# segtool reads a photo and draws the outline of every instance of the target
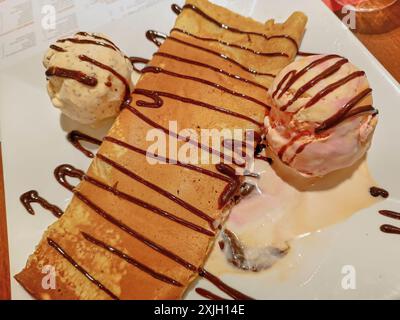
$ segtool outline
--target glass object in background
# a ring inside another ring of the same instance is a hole
[[[351,6],[351,9],[358,12],[371,12],[384,9],[389,7],[390,6],[395,4],[398,0],[335,0],[339,5],[346,6]]]

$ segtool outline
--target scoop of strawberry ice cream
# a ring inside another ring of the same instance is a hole
[[[287,66],[275,79],[269,93],[272,99],[272,110],[265,120],[267,140],[272,151],[287,165],[306,176],[323,176],[333,171],[350,166],[363,157],[370,145],[378,119],[378,111],[372,107],[372,95],[366,75],[346,59],[336,55],[318,55],[300,59]]]

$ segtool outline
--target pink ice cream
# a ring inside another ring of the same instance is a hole
[[[372,107],[372,96],[370,87],[365,73],[359,70],[345,58],[334,55],[318,55],[300,59],[287,66],[276,78],[270,90],[270,95],[272,99],[272,109],[265,122],[268,143],[273,152],[287,165],[306,176],[323,176],[333,171],[350,166],[363,157],[370,146],[373,134],[378,121],[377,110]]]

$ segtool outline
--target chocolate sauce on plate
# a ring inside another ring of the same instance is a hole
[[[90,158],[94,158],[94,154],[90,151],[86,149],[82,146],[81,141],[85,141],[96,145],[101,145],[102,141],[99,140],[83,133],[79,131],[74,130],[67,135],[67,140],[77,149]]]
[[[40,196],[38,192],[34,190],[27,192],[20,196],[20,200],[23,205],[28,212],[32,215],[35,215],[35,211],[32,207],[32,203],[37,203],[43,207],[45,209],[51,212],[54,216],[58,218],[62,216],[63,215],[63,211],[57,206],[50,203],[46,200]]]
[[[389,196],[389,192],[381,188],[376,187],[372,187],[371,186],[370,191],[371,196],[375,197],[379,197],[388,198]]]
[[[227,300],[205,289],[201,288],[196,288],[195,291],[196,293],[204,298],[210,300],[218,301]]]

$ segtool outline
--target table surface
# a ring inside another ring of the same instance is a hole
[[[400,0],[398,3],[390,8],[372,15],[365,17],[357,17],[357,29],[353,32],[358,38],[382,64],[392,75],[400,83],[400,55]],[[8,250],[4,192],[3,174],[1,156],[1,143],[0,145],[0,300],[5,300],[10,299],[11,295],[10,290],[10,282]],[[335,13],[339,18],[343,16],[340,10]]]

